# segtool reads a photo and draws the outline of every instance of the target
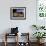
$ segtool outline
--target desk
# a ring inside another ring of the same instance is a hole
[[[18,46],[18,38],[18,34],[14,34],[6,33],[5,36],[5,46],[7,46],[8,42],[7,41],[8,36],[7,38],[8,35],[9,37],[12,36],[17,36],[17,43],[16,41],[17,44],[14,46]]]
[[[7,38],[11,38],[9,37],[11,36],[17,36],[17,41],[15,46],[20,46],[18,45],[22,46],[21,45],[23,46],[24,43],[26,46],[30,46],[29,37],[29,33],[21,33],[21,36],[24,36],[22,37],[26,36],[27,42],[23,41],[25,42],[18,42],[18,34],[19,33],[15,34],[6,33],[5,36],[5,46],[7,46],[8,42],[7,43]],[[8,37],[7,37],[7,36],[8,36]]]

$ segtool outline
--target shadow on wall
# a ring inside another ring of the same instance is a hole
[[[11,32],[11,28],[8,28],[7,30],[6,28],[2,34],[9,33]]]

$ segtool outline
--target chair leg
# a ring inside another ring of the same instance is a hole
[[[7,46],[7,34],[5,34],[5,40],[4,43],[5,41],[5,46]]]
[[[7,46],[7,42],[6,41],[4,42],[5,46]]]

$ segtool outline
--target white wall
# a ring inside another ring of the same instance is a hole
[[[29,1],[31,0],[26,1],[28,0],[6,0],[8,1],[4,0],[2,1],[4,2],[0,1],[0,33],[4,32],[4,30],[9,28],[18,26],[19,27],[19,31],[22,32],[28,32],[29,30],[26,30],[28,27],[29,29],[32,24],[36,24],[36,0],[35,1],[33,0]],[[26,7],[26,20],[10,20],[10,7],[18,7],[16,6],[21,7]],[[32,30],[30,30],[30,31],[31,31]]]
[[[16,26],[19,27],[19,30],[20,32],[29,32],[31,36],[32,34],[31,32],[32,32],[31,26],[32,24],[36,24],[36,0],[0,0],[0,34],[1,34],[7,31],[8,32],[9,30],[8,29],[12,27],[16,27]],[[10,20],[10,7],[26,7],[26,20]],[[8,30],[8,31],[7,30]]]

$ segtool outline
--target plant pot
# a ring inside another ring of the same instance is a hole
[[[37,43],[40,43],[40,39],[37,39]]]
[[[39,39],[36,41],[40,44],[43,43],[45,39]]]
[[[44,40],[46,39],[40,39],[40,43],[44,43]]]
[[[40,39],[37,39],[37,46],[40,46]]]

